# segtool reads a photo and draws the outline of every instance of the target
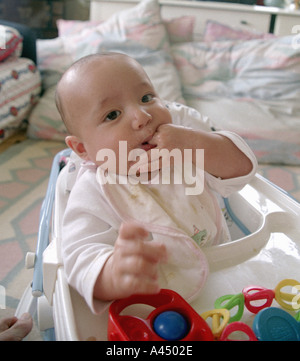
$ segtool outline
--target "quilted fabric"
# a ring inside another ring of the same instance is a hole
[[[224,40],[209,42],[194,42],[176,45],[172,46],[173,54],[183,87],[183,94],[188,105],[193,107],[209,117],[217,129],[226,129],[236,132],[245,139],[254,151],[259,161],[265,163],[300,164],[300,107],[299,103],[300,91],[300,49],[293,47],[293,36],[279,38],[243,40]]]
[[[9,57],[14,57],[16,58],[20,56],[22,49],[22,37],[19,32],[15,29],[11,27],[0,25],[0,62],[3,61]]]
[[[0,130],[0,139],[1,141],[13,133],[27,116],[32,107],[38,100],[41,89],[41,80],[40,75],[35,65],[31,60],[24,58],[19,58],[12,61],[6,61],[0,64]]]

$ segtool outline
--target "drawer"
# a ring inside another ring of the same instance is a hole
[[[275,27],[274,30],[275,35],[280,36],[291,35],[300,33],[299,24],[300,26],[300,14],[298,13],[297,15],[291,14],[278,14],[276,17]]]

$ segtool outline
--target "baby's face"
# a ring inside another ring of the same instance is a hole
[[[72,86],[65,102],[68,115],[78,130],[78,137],[86,150],[86,158],[99,165],[104,162],[97,161],[97,154],[100,149],[109,149],[115,152],[118,171],[119,147],[120,141],[127,141],[127,155],[131,150],[140,148],[146,150],[153,148],[156,144],[149,144],[154,134],[160,125],[172,122],[170,113],[156,93],[151,82],[140,65],[130,58],[126,57],[108,57],[99,61],[94,61],[78,73],[70,74]],[[127,168],[128,170],[133,162],[128,161]]]

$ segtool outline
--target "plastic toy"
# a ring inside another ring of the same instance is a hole
[[[246,308],[251,312],[256,314],[257,313],[261,310],[267,307],[271,306],[272,302],[275,297],[275,292],[272,290],[257,286],[251,286],[243,289],[242,293],[244,297],[245,303]],[[265,303],[264,303],[259,306],[252,303],[255,301],[260,301],[265,299]]]
[[[166,311],[161,313],[154,319],[153,326],[154,332],[162,338],[170,341],[179,340],[183,339],[186,335],[189,330],[189,325],[185,318],[180,313],[173,311]]]
[[[285,279],[278,284],[275,289],[275,298],[279,305],[286,309],[291,310],[299,310],[300,308],[300,295],[296,295],[297,291],[300,291],[300,284],[298,281],[291,279]],[[295,293],[287,293],[280,290],[286,286],[290,286],[294,292]]]
[[[170,290],[163,290],[157,295],[138,295],[113,302],[109,309],[108,340],[145,340],[151,341],[158,340],[179,341],[190,340],[201,340],[240,341],[229,337],[235,332],[243,333],[249,341],[266,340],[300,340],[300,311],[294,317],[285,311],[274,307],[270,307],[274,299],[283,307],[289,310],[296,310],[300,309],[299,298],[300,282],[290,279],[285,279],[279,283],[274,290],[258,286],[250,286],[243,289],[241,293],[234,295],[225,295],[218,298],[215,302],[215,309],[204,312],[199,316],[194,310],[181,296]],[[143,303],[157,308],[149,314],[146,320],[134,316],[120,315],[125,308],[136,303]],[[245,306],[252,313],[257,314],[253,323],[253,330],[249,325],[238,321],[242,318]],[[292,293],[281,291],[285,287],[292,287]],[[237,306],[237,311],[232,317],[229,311]],[[211,329],[206,322],[207,318],[212,318]],[[253,303],[257,301],[264,301],[260,306]]]
[[[241,340],[236,340],[229,337],[231,334],[237,331],[241,332],[247,336],[249,341],[257,341],[257,337],[253,331],[249,326],[242,322],[237,321],[230,324],[224,329],[219,340],[222,341],[239,341]]]
[[[108,339],[111,341],[151,341],[176,340],[187,341],[198,340],[209,341],[214,339],[213,335],[208,325],[181,296],[170,290],[162,289],[158,295],[135,295],[125,299],[115,301],[111,305],[109,310],[108,333]],[[125,308],[134,304],[145,304],[156,308],[148,315],[146,320],[138,317],[120,314]],[[179,326],[180,333],[173,329]],[[167,312],[172,311],[171,316],[171,321]]]
[[[278,284],[274,290],[273,290],[258,286],[250,286],[243,289],[241,293],[234,295],[227,295],[219,297],[216,301],[214,305],[216,309],[223,308],[230,310],[236,306],[238,306],[238,310],[236,314],[230,318],[230,322],[236,321],[240,320],[243,314],[244,306],[251,312],[256,314],[261,310],[271,305],[274,299],[284,308],[290,310],[296,310],[300,309],[300,295],[296,295],[298,289],[300,291],[300,284],[298,281],[291,279],[285,279]],[[280,290],[287,286],[294,287],[295,293],[287,293]],[[265,300],[264,304],[256,305],[250,302],[256,301],[260,301]]]
[[[281,309],[272,307],[263,310],[258,314],[257,314],[253,322],[253,329],[258,339],[262,341],[300,341],[300,323],[296,321],[296,319],[287,312]]]
[[[229,322],[239,321],[241,318],[243,314],[244,310],[244,297],[242,293],[238,293],[240,294],[232,295],[226,295],[221,297],[217,299],[214,305],[216,309],[219,309],[224,308],[228,310],[229,310],[233,309],[236,305],[238,307],[237,311],[235,315],[230,317]],[[223,305],[224,301],[228,302],[224,304],[226,305]]]
[[[298,310],[300,307],[299,301],[300,297],[297,293],[300,289],[300,283],[292,279],[285,279],[278,283],[274,290],[258,286],[250,286],[243,289],[241,293],[234,295],[226,295],[218,298],[215,302],[215,308],[220,309],[224,308],[230,310],[238,305],[237,313],[229,318],[227,327],[224,321],[218,328],[213,323],[212,331],[215,338],[220,338],[220,340],[226,340],[231,333],[237,331],[241,331],[249,337],[249,340],[254,340],[255,336],[261,340],[280,339],[279,331],[282,327],[282,339],[298,339],[298,332],[300,332],[300,325],[297,321],[300,319],[299,312],[293,317],[284,311],[274,307],[270,307],[275,298],[279,305],[288,310]],[[254,333],[247,325],[240,322],[233,322],[241,320],[244,310],[244,304],[251,313],[258,314],[253,327]],[[292,287],[293,293],[284,292],[281,290],[285,287]],[[254,301],[266,301],[262,304],[258,305],[253,304]]]
[[[230,314],[228,310],[223,308],[219,308],[221,309],[216,309],[204,312],[200,316],[206,320],[210,317],[212,318],[212,332],[215,338],[219,338],[224,328],[228,323],[230,318]]]

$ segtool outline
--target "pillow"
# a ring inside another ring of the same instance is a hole
[[[8,58],[8,57],[12,57],[16,58],[20,57],[22,50],[22,41],[23,39],[19,32],[15,29],[11,27],[7,26],[0,25],[0,61],[2,61]]]
[[[202,113],[210,117],[215,128],[231,130],[239,134],[246,139],[254,151],[260,162],[300,165],[300,107],[299,103],[300,93],[300,50],[293,46],[293,36],[268,39],[257,39],[246,41],[224,41],[178,44],[172,46],[173,54],[183,87],[183,93],[188,105],[194,107]]]
[[[200,101],[196,97],[192,97],[187,100],[188,105],[195,108],[202,114],[208,116],[215,129],[225,129],[236,133],[243,137],[255,154],[259,163],[293,165],[300,166],[300,109],[295,109],[291,115],[286,112],[289,105],[286,101],[277,101],[275,105],[265,101],[241,99],[237,100],[224,97],[215,99],[201,99]],[[279,107],[279,112],[274,108]]]
[[[300,50],[292,46],[293,36],[243,41],[197,42],[173,45],[172,50],[175,64],[180,76],[183,87],[184,96],[191,95],[208,98],[224,97],[237,98],[258,99],[271,101],[291,99],[296,99],[300,91]]]
[[[184,16],[168,20],[162,20],[165,26],[168,34],[170,43],[189,42],[193,40],[194,27],[195,23],[195,16]],[[102,21],[90,21],[70,20],[58,19],[57,22],[58,33],[59,37],[66,37],[77,34],[85,29],[94,27],[102,23]]]
[[[185,43],[172,45],[172,51],[174,62],[180,77],[184,97],[194,96],[203,97],[208,97],[225,96],[229,91],[226,86],[226,82],[232,78],[233,74],[231,70],[231,52],[235,42],[215,42],[211,43],[201,42],[192,42],[190,43]]]
[[[4,61],[0,66],[0,130],[1,128],[0,137],[1,141],[11,135],[28,119],[27,117],[30,111],[38,101],[41,89],[41,79],[40,74],[37,70],[35,65],[32,60],[20,57],[11,61]]]
[[[113,15],[106,21],[95,27],[85,29],[79,33],[67,38],[63,38],[65,48],[66,52],[70,53],[74,61],[84,56],[98,52],[99,45],[104,41],[121,41],[133,40],[138,44],[148,48],[150,50],[154,50],[163,49],[168,50],[170,45],[168,40],[168,36],[160,14],[160,7],[157,0],[144,0],[139,3],[135,7],[121,11]]]
[[[37,104],[33,109],[30,115],[29,121],[29,125],[27,131],[28,137],[35,139],[44,139],[49,140],[64,141],[65,137],[67,136],[67,132],[63,122],[62,121],[59,113],[55,105],[54,96],[55,98],[56,85],[53,85],[47,89],[40,100]]]
[[[245,29],[240,29],[229,26],[212,20],[208,20],[205,27],[203,37],[203,41],[207,42],[227,40],[241,40],[262,39],[266,39],[275,37],[275,35],[270,33],[262,33],[255,30]]]
[[[73,61],[71,55],[65,52],[64,44],[61,38],[55,38],[53,39],[37,39],[37,64],[39,69],[42,76],[42,81],[43,89],[45,90],[52,86],[56,84],[65,70],[71,65]]]
[[[196,20],[195,16],[183,16],[181,17],[163,21],[165,25],[169,36],[170,43],[172,44],[185,42],[189,42],[193,41],[195,21]]]
[[[89,20],[85,21],[79,20],[72,20],[58,19],[56,23],[58,31],[58,36],[61,37],[66,37],[77,34],[85,29],[94,27],[100,24],[102,22],[100,21],[93,21]]]
[[[170,46],[167,33],[160,14],[160,7],[157,0],[143,0],[134,7],[117,13],[106,21],[96,26],[88,27],[76,34],[46,41],[38,41],[38,63],[43,72],[48,74],[45,84],[48,90],[52,87],[62,73],[71,63],[84,56],[103,51],[113,51],[122,52],[132,56],[144,66],[145,70],[151,79],[156,90],[161,97],[170,101],[184,102],[181,91],[181,85],[170,51]],[[61,130],[62,122],[55,108],[54,92],[48,91],[47,96],[47,108],[42,100],[34,109],[29,120],[28,135],[32,137],[52,139],[60,137],[63,141],[66,134]],[[53,105],[53,115],[50,117],[49,104]],[[52,126],[54,130],[50,130]]]

